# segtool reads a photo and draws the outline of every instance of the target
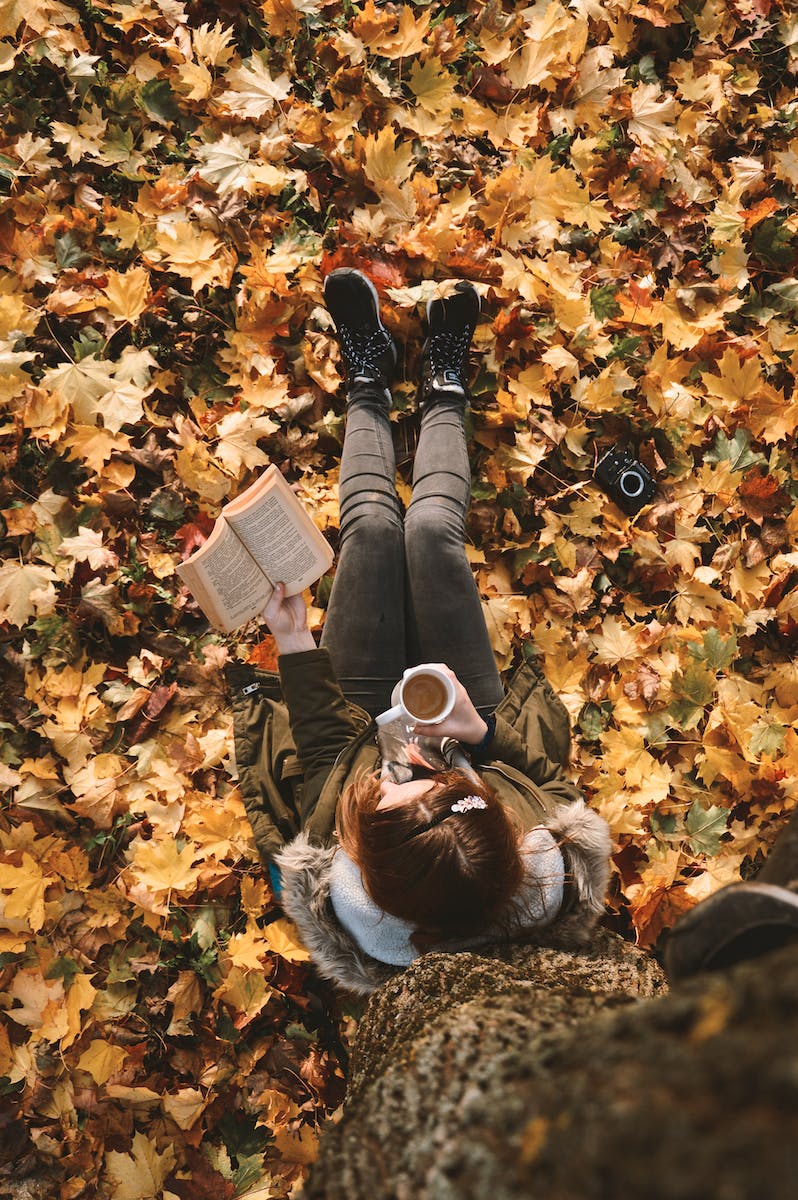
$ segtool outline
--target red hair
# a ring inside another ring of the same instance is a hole
[[[450,939],[471,937],[502,914],[520,885],[524,870],[517,829],[492,788],[460,771],[449,771],[433,776],[435,787],[416,801],[380,809],[379,776],[364,775],[345,788],[339,803],[337,829],[341,846],[360,868],[364,888],[380,908],[415,925],[414,944],[421,950]],[[487,807],[452,814],[451,805],[468,796],[479,796]]]

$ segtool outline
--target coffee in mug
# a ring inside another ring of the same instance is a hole
[[[408,715],[422,722],[435,722],[447,708],[449,693],[444,681],[436,674],[419,672],[409,676],[403,683],[400,693],[401,701]]]
[[[433,724],[445,720],[454,709],[457,695],[455,685],[448,673],[439,664],[427,663],[408,668],[393,690],[391,698],[392,707],[376,717],[377,725],[387,725],[396,721],[418,725]]]

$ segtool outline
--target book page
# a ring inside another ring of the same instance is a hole
[[[268,602],[273,590],[272,585],[226,521],[220,519],[214,528],[212,535],[192,558],[177,568],[177,572],[190,589],[209,620],[224,632],[231,631],[260,613]]]
[[[226,518],[272,582],[284,581],[288,595],[298,594],[322,575],[331,565],[333,558],[332,550],[279,472],[270,468],[268,488],[260,482],[258,498],[242,508],[237,500],[225,508]]]

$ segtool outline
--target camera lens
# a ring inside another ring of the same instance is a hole
[[[631,499],[636,499],[641,495],[644,489],[644,482],[643,478],[639,472],[634,470],[626,470],[619,476],[618,483],[621,492],[627,497]]]

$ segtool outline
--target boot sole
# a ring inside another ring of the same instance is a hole
[[[743,960],[753,958],[798,937],[798,895],[784,888],[771,884],[751,882],[729,885],[698,905],[675,925],[667,940],[664,956],[666,971],[672,980],[683,979],[702,972],[721,969]]]

